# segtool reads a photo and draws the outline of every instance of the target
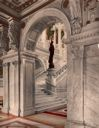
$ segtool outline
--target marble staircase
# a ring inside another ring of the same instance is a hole
[[[66,105],[67,103],[65,98],[62,98],[55,95],[48,95],[45,93],[43,93],[45,92],[41,90],[41,94],[40,91],[39,89],[39,96],[38,93],[36,94],[35,105],[35,113],[44,112],[44,111],[53,110],[61,108],[66,107]]]
[[[39,75],[40,76],[36,78],[36,84],[35,88],[36,86],[35,93],[35,111],[36,113],[52,110],[59,109],[65,107],[66,107],[67,102],[66,97],[66,75],[67,65],[63,63],[60,67],[58,62],[57,66],[58,65],[56,72],[55,79],[57,79],[57,85],[56,92],[55,92],[50,95],[47,94],[45,89],[46,87],[46,83],[47,85],[46,81],[47,75],[47,71]]]

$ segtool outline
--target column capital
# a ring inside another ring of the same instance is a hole
[[[7,63],[3,63],[3,67],[5,67],[11,64],[9,63],[11,62],[5,62]]]
[[[83,58],[84,48],[84,46],[75,45],[71,45],[71,51],[73,58],[74,59],[79,58]]]
[[[16,66],[18,63],[17,59],[16,61],[13,61],[12,64]]]

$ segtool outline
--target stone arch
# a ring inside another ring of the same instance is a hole
[[[46,69],[44,61],[43,61],[39,56],[35,58],[40,64],[44,70],[45,72]]]
[[[67,16],[60,10],[55,8],[45,8],[47,9],[43,9],[38,12],[35,14],[34,15],[27,23],[24,29],[24,33],[23,31],[21,40],[22,44],[21,42],[21,48],[24,49],[25,49],[28,41],[28,38],[33,32],[34,37],[33,35],[32,40],[29,40],[30,43],[27,44],[31,46],[27,46],[31,48],[30,50],[35,50],[32,48],[36,47],[32,45],[34,44],[35,45],[37,41],[38,37],[44,29],[44,28],[48,26],[49,24],[54,23],[58,21],[62,22],[64,24],[66,32],[67,32],[67,38],[69,38],[71,34],[71,28],[68,18],[67,20]],[[38,27],[36,30],[34,26],[38,26],[40,25],[39,22],[41,23],[41,28]]]

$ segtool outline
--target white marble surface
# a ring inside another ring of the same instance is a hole
[[[87,123],[98,128],[99,126],[99,49],[97,45],[97,44],[95,45],[87,46],[86,48],[86,52],[85,67],[85,88],[84,92],[85,90],[85,95],[84,100],[85,98],[84,102],[85,106],[84,110],[85,108],[85,119],[86,123]]]
[[[54,128],[54,127],[46,125],[32,121],[21,118],[16,118],[14,119],[1,122],[0,123],[0,128],[2,128],[4,124],[5,125],[6,125],[13,122],[17,122],[26,123],[28,125],[34,125],[40,128]]]

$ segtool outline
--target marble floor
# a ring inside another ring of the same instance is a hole
[[[0,128],[64,128],[64,127],[66,123],[66,116],[64,116],[64,114],[66,115],[66,112],[62,111],[64,110],[63,109],[55,111],[55,113],[53,111],[51,112],[46,112],[33,115],[27,116],[23,118],[20,117],[20,118],[10,115],[5,115],[7,114],[0,113]],[[56,112],[59,113],[59,115],[57,114],[55,114]],[[61,116],[60,114],[61,113]]]
[[[43,124],[33,121],[28,120],[23,118],[17,118],[9,120],[8,120],[1,122],[0,123],[0,128],[55,128],[44,124]]]

